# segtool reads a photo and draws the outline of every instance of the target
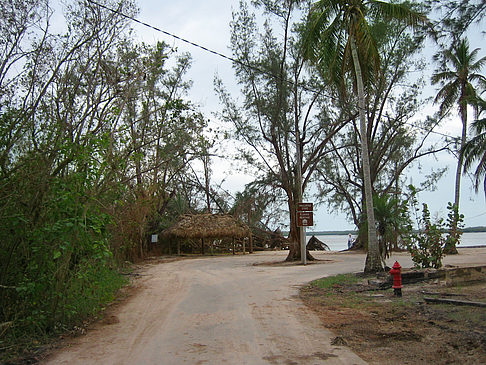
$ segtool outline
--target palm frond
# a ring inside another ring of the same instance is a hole
[[[455,80],[447,84],[442,87],[437,94],[435,100],[434,98],[434,103],[440,103],[440,109],[442,114],[449,110],[455,104],[459,97],[460,93],[459,80]]]
[[[444,82],[453,80],[458,77],[457,76],[456,72],[452,71],[441,71],[443,72],[438,72],[433,74],[431,78],[432,85],[433,84],[444,83]]]
[[[475,62],[473,62],[477,57],[478,54],[480,50],[480,48],[476,48],[470,53],[468,58],[469,62],[469,67],[470,71],[474,72],[475,71],[480,71],[486,63],[486,56],[481,58]]]
[[[468,39],[461,39],[450,48],[441,52],[442,66],[443,70],[438,71],[433,74],[431,78],[432,84],[439,84],[442,86],[438,92],[434,101],[441,104],[440,111],[443,114],[449,111],[454,103],[458,103],[461,109],[466,104],[472,105],[475,109],[476,115],[478,108],[474,104],[474,99],[476,99],[476,90],[475,85],[486,85],[486,78],[474,71],[480,70],[486,62],[486,56],[475,62],[478,52],[477,48],[470,53]]]
[[[378,70],[379,68],[379,53],[373,36],[370,28],[368,24],[363,17],[356,25],[355,34],[359,52],[363,63],[371,61],[375,69]]]
[[[302,44],[304,56],[308,59],[315,61],[318,57],[319,52],[321,43],[322,35],[326,30],[329,23],[329,12],[324,9],[321,11],[311,11],[308,16],[304,33]]]
[[[373,15],[381,17],[388,20],[395,19],[400,21],[413,28],[416,28],[423,25],[431,25],[426,15],[420,12],[412,10],[408,3],[393,3],[373,0],[369,2],[370,11]]]
[[[472,81],[479,83],[477,84],[482,84],[486,83],[486,77],[480,74],[474,73],[472,73],[468,75],[471,82]]]
[[[478,119],[473,122],[471,126],[471,130],[474,135],[465,145],[461,152],[464,158],[464,172],[469,171],[473,165],[477,162],[477,166],[474,172],[475,182],[475,188],[477,193],[482,177],[484,180],[484,185],[486,189],[486,118]]]

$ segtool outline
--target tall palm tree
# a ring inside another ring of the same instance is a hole
[[[474,135],[465,145],[462,151],[461,150],[464,160],[464,171],[468,171],[477,162],[478,164],[474,172],[476,193],[479,189],[479,186],[481,182],[481,177],[483,180],[483,186],[486,197],[486,117],[474,121],[471,127]],[[486,100],[479,100],[478,104],[480,108],[479,116],[482,113],[486,114]]]
[[[329,71],[329,78],[333,81],[344,80],[343,75],[349,71],[353,74],[358,98],[358,109],[360,124],[360,137],[362,161],[362,171],[368,227],[368,252],[364,272],[375,272],[383,270],[378,244],[373,207],[373,190],[370,172],[370,166],[368,144],[368,133],[366,119],[365,88],[365,76],[371,71],[379,72],[379,54],[367,20],[373,17],[379,17],[399,21],[404,24],[414,27],[427,21],[425,15],[412,11],[407,4],[394,3],[372,0],[320,0],[312,5],[310,12],[304,37],[304,48],[309,58]]]
[[[463,150],[467,138],[468,108],[470,101],[475,99],[476,95],[476,90],[474,84],[485,82],[485,78],[478,73],[486,63],[486,56],[476,61],[479,51],[479,47],[470,52],[467,38],[454,43],[451,49],[445,50],[441,53],[443,61],[443,69],[433,74],[432,79],[432,84],[439,84],[441,87],[436,96],[435,102],[440,104],[440,113],[443,115],[449,114],[452,108],[457,105],[462,124],[462,132],[460,142],[460,150]],[[461,179],[463,164],[463,154],[459,154],[456,171],[454,204],[459,212],[460,191]],[[446,248],[446,253],[458,253],[455,246]]]

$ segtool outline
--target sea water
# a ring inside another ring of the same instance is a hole
[[[348,235],[318,235],[315,237],[327,245],[328,245],[331,251],[339,251],[346,250],[347,248]],[[468,232],[462,234],[461,238],[461,242],[457,247],[486,246],[486,232]],[[308,235],[306,240],[309,240],[313,235]],[[353,239],[357,238],[353,234]]]

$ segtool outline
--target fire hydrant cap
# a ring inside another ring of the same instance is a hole
[[[399,263],[397,262],[399,261],[396,261],[393,266],[393,269],[401,269],[401,267]]]

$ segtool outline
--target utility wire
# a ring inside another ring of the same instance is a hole
[[[244,67],[283,81],[293,86],[297,86],[307,91],[322,95],[322,91],[318,91],[301,84],[299,84],[287,79],[283,79],[279,76],[253,65],[249,64],[217,51],[211,49],[181,37],[152,25],[125,14],[120,11],[108,7],[93,0],[86,0],[87,2],[119,15],[129,20],[149,28],[183,42],[227,60],[238,64]],[[327,94],[327,96],[332,99],[337,100],[337,98]]]
[[[232,57],[206,47],[159,28],[143,21],[137,19],[124,13],[101,4],[94,0],[85,0],[88,2],[101,8],[119,15],[131,21],[152,29],[156,31],[178,40],[227,60],[238,64],[249,69],[251,69],[260,73],[283,81],[293,86],[297,86],[307,91],[318,94],[323,94],[322,91],[318,91],[301,84],[297,84],[294,82],[287,79],[283,79],[279,76],[253,65],[248,64]],[[433,134],[448,138],[456,139],[459,138],[439,132],[427,129],[427,128],[416,125],[412,123],[403,123],[410,126],[410,127],[423,130]],[[334,100],[338,99],[328,94],[326,96]]]
[[[183,38],[152,25],[132,17],[121,12],[121,11],[110,8],[93,0],[86,0],[87,2],[119,15],[129,20],[154,30],[186,43],[210,53],[214,54],[218,56],[226,59],[240,64],[249,67],[246,65],[240,61],[239,61],[221,53],[213,50],[201,45]],[[260,70],[258,71],[265,72]]]
[[[468,219],[472,219],[477,218],[481,216],[486,215],[486,212],[483,212],[483,213],[476,215],[472,217],[468,217]]]

